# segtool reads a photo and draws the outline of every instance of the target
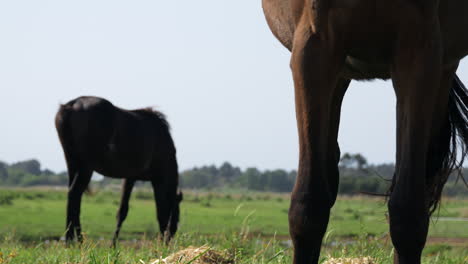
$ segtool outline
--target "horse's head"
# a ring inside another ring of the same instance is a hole
[[[178,228],[178,224],[180,215],[180,204],[183,199],[183,194],[180,190],[175,196],[175,199],[173,208],[172,208],[170,220],[168,230],[169,231],[168,238],[171,239],[175,234]]]

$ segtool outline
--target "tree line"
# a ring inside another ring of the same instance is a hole
[[[280,169],[272,170],[260,170],[254,167],[244,169],[234,166],[228,162],[224,162],[221,166],[214,165],[198,167],[182,171],[180,175],[180,184],[182,188],[191,189],[203,189],[208,190],[229,188],[234,189],[243,189],[255,191],[282,192],[291,192],[297,176],[297,171]],[[394,164],[369,164],[366,158],[360,154],[354,154],[345,153],[339,162],[340,176],[339,194],[352,195],[363,193],[385,194],[390,186],[390,181],[394,172]],[[33,159],[10,164],[0,161],[0,186],[36,186],[41,185],[68,186],[68,176],[66,172],[56,173],[48,169],[42,169],[39,161]],[[463,182],[453,175],[449,179],[443,193],[448,196],[468,196],[467,190]],[[120,180],[101,178],[93,183],[104,187],[113,184],[118,184]],[[468,170],[463,168],[463,175],[468,175]]]
[[[0,186],[5,186],[12,187],[19,186],[17,187],[36,186],[40,185],[63,186],[68,186],[68,176],[66,172],[57,173],[51,170],[47,169],[42,169],[39,161],[35,159],[31,159],[10,164],[0,161]]]

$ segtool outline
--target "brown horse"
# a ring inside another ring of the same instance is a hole
[[[133,186],[137,180],[150,181],[152,185],[157,206],[157,217],[161,233],[167,241],[176,233],[179,219],[179,204],[182,199],[182,193],[177,193],[178,183],[178,168],[176,158],[176,150],[170,132],[169,124],[162,113],[151,109],[126,110],[116,107],[107,100],[96,97],[80,97],[60,106],[55,120],[58,133],[64,152],[68,169],[69,181],[66,228],[66,241],[72,241],[76,233],[78,240],[82,240],[80,220],[81,198],[90,181],[93,171],[109,177],[123,179],[123,191],[120,207],[117,214],[117,226],[113,241],[115,245],[123,222],[128,214],[128,204]]]
[[[390,232],[397,254],[395,260],[401,264],[420,264],[421,252],[425,245],[430,216],[440,200],[442,189],[450,173],[461,166],[461,161],[465,157],[468,140],[468,92],[455,74],[460,60],[468,54],[468,0],[263,0],[263,6],[267,21],[272,31],[282,44],[292,52],[291,65],[295,86],[296,113],[300,146],[300,156],[298,176],[292,195],[289,217],[290,232],[294,246],[294,264],[318,263],[321,243],[328,224],[330,211],[336,199],[339,179],[337,164],[340,156],[337,138],[342,100],[351,79],[392,79],[397,99],[397,143],[396,170],[389,196]],[[457,160],[457,148],[462,149],[461,160]]]

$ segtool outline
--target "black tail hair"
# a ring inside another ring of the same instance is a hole
[[[436,172],[429,170],[426,178],[427,182],[429,198],[429,207],[431,215],[436,210],[440,202],[443,188],[448,179],[451,174],[455,173],[464,180],[461,170],[464,161],[468,154],[468,91],[457,75],[455,74],[449,96],[448,109],[448,120],[445,131],[441,137],[441,144],[435,155],[441,157],[432,165]]]

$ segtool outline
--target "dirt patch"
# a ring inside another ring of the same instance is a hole
[[[427,240],[427,244],[445,244],[455,246],[468,246],[468,238],[464,237],[457,238],[439,237],[428,237]]]
[[[149,263],[152,264],[174,264],[179,263],[202,264],[233,264],[234,262],[233,258],[225,251],[218,251],[214,250],[207,246],[200,247],[189,247],[185,249],[179,251],[163,259],[154,260]]]
[[[332,258],[324,262],[323,264],[376,264],[376,263],[372,258],[368,257],[364,257],[360,258]]]

